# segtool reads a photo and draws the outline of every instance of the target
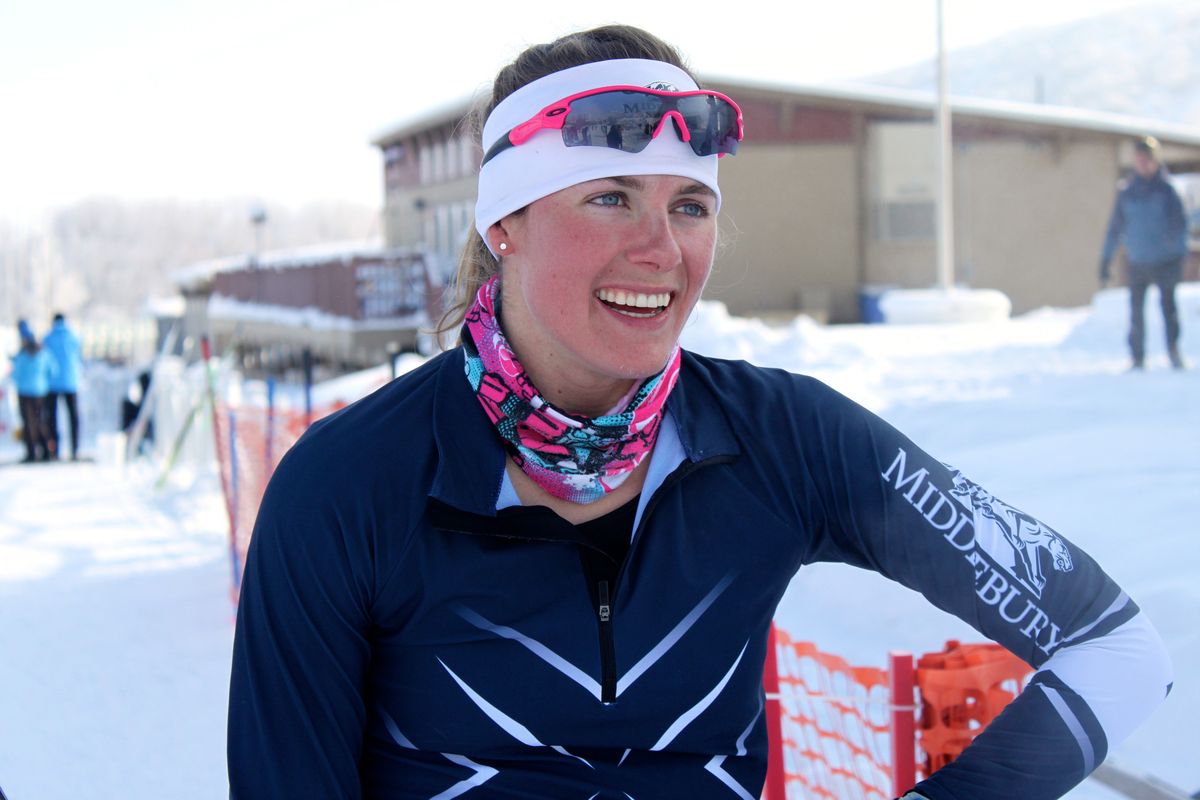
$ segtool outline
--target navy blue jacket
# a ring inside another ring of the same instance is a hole
[[[635,798],[758,798],[764,780],[767,744],[761,683],[768,626],[789,581],[805,563],[841,560],[909,585],[1042,669],[1034,682],[963,756],[917,788],[931,800],[1056,797],[1081,779],[1165,694],[1169,670],[1161,644],[1132,601],[1077,547],[924,453],[880,419],[811,378],[687,354],[648,473],[630,551],[613,586],[588,581],[577,530],[542,508],[513,506],[501,443],[467,384],[462,352],[452,350],[317,425],[285,456],[264,497],[249,555],[239,608],[230,701],[228,764],[233,798]]]
[[[1161,168],[1151,178],[1144,178],[1135,173],[1123,185],[1118,192],[1108,225],[1101,260],[1101,277],[1107,277],[1110,262],[1119,245],[1124,244],[1130,264],[1138,265],[1158,265],[1180,260],[1187,255],[1188,239],[1186,217],[1181,199],[1167,179],[1166,171]]]

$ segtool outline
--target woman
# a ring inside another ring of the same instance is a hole
[[[53,366],[49,356],[41,347],[27,322],[19,319],[18,332],[21,344],[18,353],[12,357],[12,378],[17,392],[26,455],[22,462],[48,461],[55,457],[54,441],[50,438],[47,422],[46,399],[53,374]]]
[[[930,799],[1055,798],[1086,775],[1166,694],[1169,669],[1161,643],[1137,608],[1080,549],[927,455],[882,421],[810,378],[681,353],[676,342],[712,266],[720,201],[716,161],[741,139],[740,113],[728,97],[699,91],[672,48],[637,29],[609,26],[531,48],[498,75],[483,129],[476,228],[460,268],[462,345],[313,428],[287,456],[264,497],[243,584],[231,690],[229,759],[233,797],[546,798],[758,797],[765,773],[766,739],[761,680],[769,622],[790,579],[804,563],[833,559],[876,570],[917,590],[1041,668],[1034,684],[953,764],[914,788]]]

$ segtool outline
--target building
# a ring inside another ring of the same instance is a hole
[[[736,157],[722,161],[721,245],[704,297],[725,302],[734,314],[773,316],[807,312],[820,319],[841,323],[861,319],[863,302],[882,286],[927,287],[935,283],[935,147],[932,97],[915,92],[795,86],[714,79],[703,83],[733,96],[743,108],[747,138]],[[1017,313],[1044,305],[1073,306],[1088,302],[1097,285],[1098,258],[1116,184],[1132,160],[1132,137],[1151,133],[1163,141],[1165,159],[1173,173],[1200,172],[1200,131],[1124,117],[1028,104],[956,101],[952,104],[956,282],[1006,292]],[[434,254],[438,273],[448,278],[472,218],[479,147],[463,119],[471,104],[463,99],[394,128],[373,142],[382,150],[385,172],[385,237],[389,246],[426,247]]]
[[[383,155],[385,192],[384,239],[389,246],[419,248],[429,255],[432,270],[449,281],[453,276],[458,254],[473,220],[476,178],[482,154],[475,136],[464,121],[471,102],[464,98],[423,115],[411,124],[397,127],[375,142]]]
[[[250,374],[283,374],[314,362],[330,375],[385,362],[399,352],[416,350],[423,332],[436,322],[442,303],[442,279],[431,273],[429,261],[419,250],[384,248],[376,243],[343,243],[268,253],[259,257],[239,256],[192,265],[175,276],[185,303],[182,319],[184,337],[196,342],[203,333],[211,336],[215,353],[235,352],[239,365]]]

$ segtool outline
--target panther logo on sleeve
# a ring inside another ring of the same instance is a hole
[[[1073,568],[1072,558],[1066,543],[1056,531],[1033,517],[1000,500],[978,484],[965,477],[961,471],[954,470],[952,493],[964,507],[971,508],[996,525],[1015,552],[1014,575],[1032,592],[1040,598],[1047,582],[1047,576],[1043,568],[1041,551],[1045,550],[1055,571],[1070,572]]]

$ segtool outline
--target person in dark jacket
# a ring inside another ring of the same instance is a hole
[[[45,403],[54,369],[52,360],[39,344],[27,321],[21,319],[18,323],[18,333],[21,343],[20,350],[12,359],[12,379],[17,392],[23,431],[23,440],[26,450],[25,463],[51,460],[55,454],[46,424]]]
[[[1143,369],[1145,359],[1144,308],[1146,291],[1151,284],[1158,287],[1166,332],[1167,351],[1171,365],[1178,370],[1185,367],[1178,345],[1180,330],[1175,294],[1187,253],[1188,239],[1186,216],[1181,198],[1169,181],[1165,167],[1161,164],[1161,148],[1155,137],[1143,137],[1134,143],[1134,173],[1120,186],[1108,225],[1100,263],[1100,284],[1106,285],[1111,278],[1110,264],[1119,246],[1124,245],[1129,265],[1129,286],[1131,307],[1129,341],[1134,369]]]
[[[1163,700],[1172,677],[1163,644],[1137,605],[1077,545],[922,451],[887,423],[812,378],[682,352],[677,341],[713,266],[719,208],[718,155],[734,153],[742,136],[741,114],[732,98],[699,89],[674,49],[641,30],[611,25],[530,48],[497,76],[485,116],[475,226],[460,261],[458,302],[441,327],[460,330],[460,345],[311,428],[280,464],[263,497],[241,588],[229,700],[228,763],[232,798],[757,798],[766,773],[767,731],[762,679],[770,622],[789,581],[809,562],[840,561],[875,570],[918,591],[1039,667],[1032,684],[957,760],[912,788],[928,800],[1038,800],[1060,796],[1086,775]],[[578,127],[621,121],[622,141],[580,136]]]
[[[66,406],[70,430],[70,456],[72,460],[78,458],[79,428],[77,402],[79,381],[82,364],[79,338],[67,325],[63,313],[58,313],[54,315],[52,328],[43,339],[43,346],[53,361],[55,368],[46,398],[46,414],[49,438],[54,442],[56,452],[61,454],[63,450],[59,434],[58,417],[59,398]]]

